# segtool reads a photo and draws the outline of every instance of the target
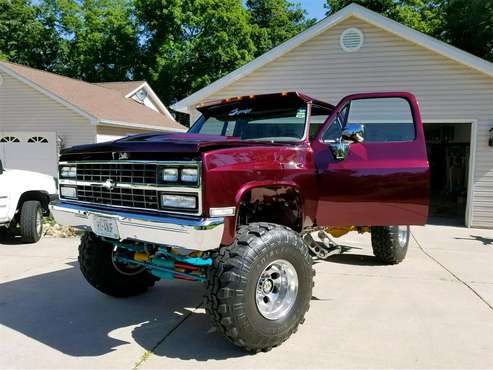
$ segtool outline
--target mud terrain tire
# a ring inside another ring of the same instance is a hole
[[[41,239],[43,227],[42,226],[42,211],[41,202],[34,200],[29,201],[25,201],[22,205],[20,215],[19,224],[20,228],[20,232],[22,239],[25,243],[36,243]]]
[[[100,291],[111,296],[118,297],[127,297],[137,295],[143,293],[149,288],[153,286],[158,279],[145,270],[137,274],[129,275],[119,272],[115,267],[112,260],[112,255],[113,247],[110,243],[103,241],[94,234],[89,232],[83,234],[79,248],[79,262],[81,271],[87,281],[94,287]]]
[[[216,327],[235,345],[251,352],[267,351],[287,340],[297,329],[299,324],[303,323],[305,314],[309,308],[312,292],[314,271],[308,249],[299,234],[286,227],[267,223],[253,223],[240,229],[233,244],[226,247],[221,247],[215,256],[213,265],[209,270],[206,303],[206,310],[211,317]],[[267,319],[260,311],[256,298],[260,284],[259,277],[269,271],[270,265],[275,265],[279,261],[285,261],[296,271],[298,286],[297,294],[291,299],[292,305],[284,311],[283,315],[276,319]]]
[[[388,264],[397,264],[404,260],[405,256],[406,256],[409,242],[410,232],[410,227],[406,225],[399,226],[371,227],[371,237],[373,253],[381,262]]]

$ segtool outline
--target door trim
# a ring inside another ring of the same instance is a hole
[[[472,216],[473,204],[472,204],[474,176],[475,174],[475,161],[477,146],[477,133],[478,119],[422,119],[423,124],[430,123],[430,124],[437,123],[452,123],[450,124],[460,123],[471,124],[470,142],[469,167],[467,189],[467,194],[465,216],[465,224],[467,228],[471,228],[472,220]]]

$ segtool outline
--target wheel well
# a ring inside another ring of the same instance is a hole
[[[44,215],[48,215],[49,214],[49,210],[48,206],[49,202],[49,196],[46,192],[40,191],[27,191],[21,195],[16,208],[19,212],[22,207],[23,203],[27,201],[36,200],[40,202],[43,210]]]
[[[303,203],[299,190],[290,186],[268,186],[266,187],[258,187],[251,189],[244,193],[240,202],[237,227],[254,222],[266,222],[273,223],[289,227],[295,231],[300,232],[302,228],[303,216]]]

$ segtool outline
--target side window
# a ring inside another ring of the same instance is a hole
[[[388,142],[411,141],[415,139],[415,127],[410,104],[406,99],[397,97],[389,97],[387,98],[370,98],[354,100],[351,101],[347,119],[347,123],[352,123],[363,124],[365,127],[365,142]]]
[[[312,104],[311,112],[309,138],[311,142],[316,135],[323,124],[325,122],[332,112],[332,111],[326,108],[317,106]]]
[[[330,125],[325,132],[322,139],[325,142],[333,142],[339,139],[342,133],[342,129],[345,125],[348,109],[349,105],[346,105],[334,119]]]

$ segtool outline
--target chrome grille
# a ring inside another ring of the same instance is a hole
[[[138,184],[157,185],[157,164],[139,163],[107,163],[80,163],[76,165],[77,169],[77,181],[98,182],[103,182],[108,179],[112,179],[118,183],[131,184]]]
[[[155,210],[159,209],[158,191],[154,190],[148,190],[129,188],[114,188],[113,190],[109,190],[99,185],[77,185],[77,199],[80,201],[104,205],[125,207]]]
[[[88,204],[133,209],[146,210],[187,215],[202,215],[201,163],[196,161],[144,161],[121,160],[117,161],[96,161],[60,162],[60,168],[64,166],[76,167],[76,177],[59,177],[59,187],[75,187],[77,191],[76,198],[60,196],[63,200]],[[167,167],[176,168],[197,168],[199,172],[197,184],[190,184],[181,182],[173,183],[165,183],[161,177],[162,169]],[[160,193],[193,195],[197,198],[197,209],[193,210],[181,209],[164,209],[160,203]]]

